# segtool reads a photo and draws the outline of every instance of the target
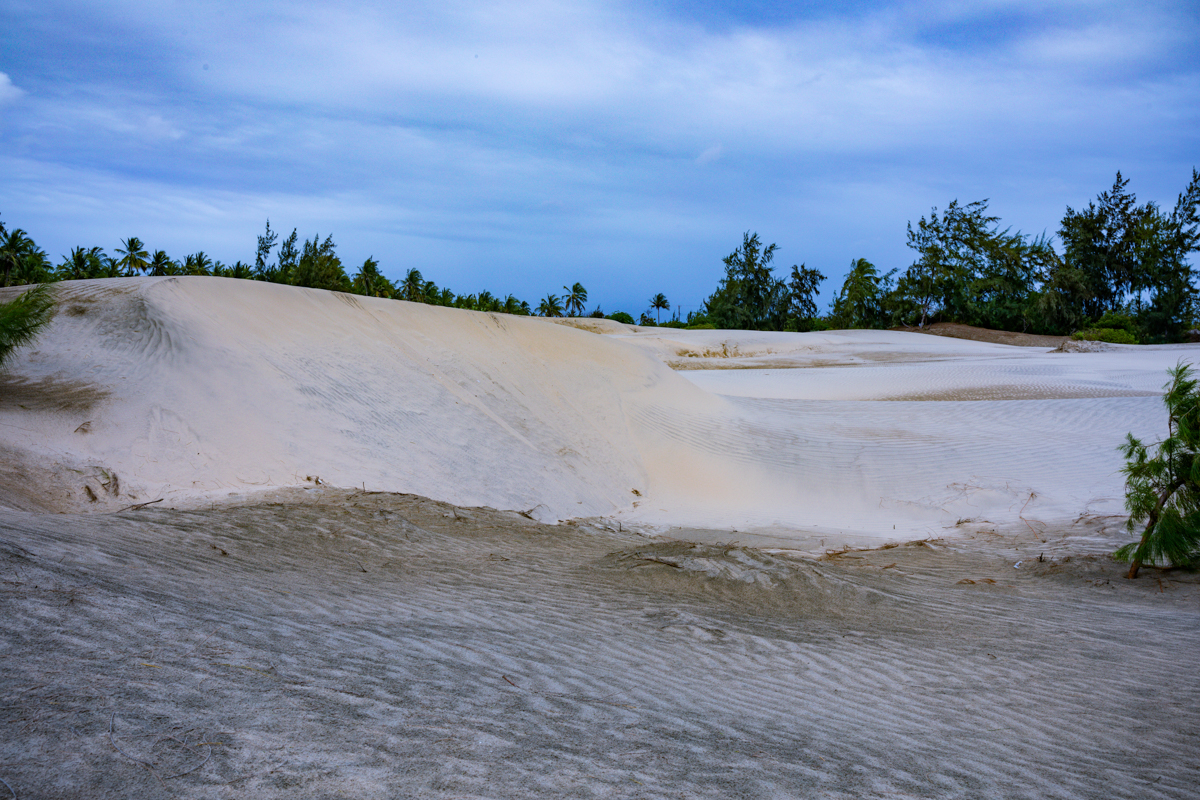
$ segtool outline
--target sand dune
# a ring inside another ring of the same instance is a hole
[[[861,331],[802,334],[638,329],[611,323],[599,334],[537,319],[478,313],[218,278],[172,278],[81,282],[60,285],[60,310],[45,336],[13,365],[0,406],[0,445],[6,453],[2,502],[25,509],[106,510],[161,499],[168,505],[243,501],[275,488],[317,484],[417,494],[460,505],[525,511],[538,519],[598,518],[649,529],[710,528],[788,539],[801,549],[944,534],[964,518],[1009,527],[1121,512],[1117,446],[1127,431],[1154,436],[1163,423],[1160,391],[1166,369],[1195,348],[1143,348],[1070,354],[895,332]],[[673,371],[667,364],[696,358],[735,369]]]
[[[1126,431],[1157,436],[1165,420],[1159,393],[1166,368],[1198,351],[1171,347],[1064,353],[902,333],[855,331],[803,335],[566,325],[223,279],[186,277],[60,284],[60,309],[45,335],[0,381],[0,780],[19,798],[577,797],[660,798],[1193,798],[1200,778],[1194,755],[1200,693],[1188,679],[1200,664],[1196,574],[1150,570],[1134,582],[1106,555],[1126,540],[1116,446]]]

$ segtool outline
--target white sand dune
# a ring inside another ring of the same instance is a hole
[[[0,501],[17,509],[104,510],[160,499],[174,506],[245,500],[279,488],[315,484],[417,494],[460,505],[522,510],[541,520],[596,517],[652,529],[713,528],[787,541],[802,549],[943,533],[964,518],[996,526],[1044,525],[1088,514],[1121,513],[1118,445],[1127,431],[1154,437],[1165,421],[1159,396],[1167,367],[1198,352],[1194,347],[1126,348],[1111,352],[1068,354],[896,332],[858,331],[806,334],[657,330],[596,322],[607,336],[535,319],[471,312],[228,279],[168,277],[60,284],[60,310],[43,338],[14,362],[0,398],[0,446],[6,454]],[[666,364],[684,360],[725,369],[672,371]]]
[[[762,798],[1196,798],[1200,777],[1195,751],[1200,691],[1187,677],[1200,668],[1198,575],[1149,569],[1135,582],[1107,555],[1125,541],[1116,445],[1127,430],[1156,436],[1166,420],[1158,394],[1166,369],[1195,348],[1138,348],[1077,355],[866,330],[812,335],[644,330],[617,325],[571,326],[230,280],[188,277],[61,284],[60,310],[44,336],[0,381],[0,528],[0,796],[51,798]],[[891,540],[901,543],[810,558],[788,551]]]

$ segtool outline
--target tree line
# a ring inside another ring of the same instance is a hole
[[[954,200],[940,215],[936,208],[907,229],[907,244],[916,257],[908,267],[882,273],[866,259],[856,259],[826,314],[819,315],[813,298],[825,275],[801,265],[793,266],[788,277],[777,277],[771,264],[777,246],[764,246],[756,234],[746,233],[741,246],[724,259],[726,273],[717,289],[687,321],[722,328],[807,331],[827,329],[920,326],[945,320],[1001,330],[1062,335],[1089,329],[1118,341],[1168,342],[1183,339],[1196,322],[1198,298],[1195,271],[1187,259],[1200,249],[1200,174],[1193,168],[1191,180],[1169,211],[1150,201],[1140,205],[1119,171],[1112,187],[1079,210],[1067,207],[1057,234],[1061,252],[1047,235],[1032,236],[1003,227],[985,200],[962,204]]]
[[[524,315],[605,317],[631,324],[788,331],[921,326],[935,322],[957,322],[1000,330],[1055,334],[1090,331],[1111,341],[1180,341],[1194,325],[1200,301],[1189,257],[1200,249],[1200,174],[1194,168],[1190,182],[1169,211],[1152,202],[1139,204],[1119,171],[1112,187],[1078,210],[1067,207],[1055,237],[1029,235],[1003,227],[984,200],[962,204],[954,200],[940,214],[936,208],[907,227],[907,244],[916,257],[908,267],[882,272],[866,258],[856,258],[828,309],[821,314],[815,299],[825,275],[800,263],[783,276],[775,275],[776,244],[764,245],[756,233],[745,232],[741,245],[724,259],[725,275],[698,311],[662,322],[662,312],[672,308],[664,293],[656,293],[638,319],[625,312],[586,311],[588,291],[578,282],[545,296],[535,306],[509,293],[502,297],[487,291],[459,295],[410,267],[396,282],[384,276],[373,256],[349,272],[338,255],[332,236],[299,239],[296,228],[283,241],[268,223],[258,239],[253,263],[224,264],[199,251],[176,261],[161,249],[151,253],[137,236],[124,239],[111,256],[99,247],[76,247],[55,266],[24,230],[0,226],[0,285],[33,284],[62,280],[148,275],[206,275],[265,281],[474,310]]]

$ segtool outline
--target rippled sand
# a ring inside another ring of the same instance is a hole
[[[187,512],[146,509],[99,516],[0,515],[0,776],[23,797],[369,798],[680,797],[863,797],[1195,798],[1195,732],[1200,723],[1200,691],[1188,677],[1199,669],[1197,577],[1169,572],[1129,583],[1094,544],[1117,536],[1112,521],[1092,520],[1036,537],[994,533],[965,523],[964,537],[810,559],[744,548],[655,540],[583,525],[543,525],[510,513],[457,508],[413,497],[317,493],[282,504]]]

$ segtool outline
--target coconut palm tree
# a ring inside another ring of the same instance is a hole
[[[581,283],[577,282],[570,287],[564,286],[563,288],[569,293],[563,298],[565,308],[570,316],[576,316],[583,312],[588,296],[587,290],[583,287]]]
[[[209,275],[213,264],[210,258],[203,251],[199,251],[185,257],[183,268],[184,275]]]
[[[661,323],[661,310],[670,310],[670,306],[669,302],[663,293],[657,293],[650,301],[651,308],[656,310],[658,323]]]
[[[156,250],[146,268],[148,274],[152,276],[166,276],[174,273],[175,264],[170,258],[164,250]]]
[[[505,299],[503,306],[504,313],[515,315],[529,315],[529,306],[527,302],[520,300],[510,293]]]
[[[563,317],[563,307],[560,298],[552,294],[548,294],[538,305],[537,312],[540,316],[547,317]]]
[[[0,281],[0,285],[7,286],[11,276],[15,273],[19,274],[25,260],[35,248],[33,241],[29,238],[25,231],[19,228],[7,231],[0,225]]]
[[[399,288],[402,299],[412,302],[425,302],[426,298],[425,293],[425,282],[423,276],[417,268],[410,268],[406,274]]]
[[[368,296],[376,297],[391,296],[384,284],[387,280],[378,272],[378,262],[372,257],[368,257],[352,279],[352,284],[356,292]]]
[[[239,260],[233,265],[227,268],[225,274],[228,277],[249,280],[253,278],[254,272],[253,268],[249,265]]]
[[[123,268],[120,261],[113,256],[103,255],[100,260],[100,270],[96,277],[105,278],[110,278],[121,277],[123,274]]]
[[[122,247],[115,250],[122,256],[119,263],[124,268],[126,276],[134,276],[143,271],[147,268],[150,255],[144,248],[144,244],[138,237],[130,237],[122,241]]]
[[[63,280],[80,280],[98,277],[102,269],[103,251],[98,246],[87,249],[80,247],[74,247],[69,255],[63,256],[63,262],[57,267],[58,279]]]

